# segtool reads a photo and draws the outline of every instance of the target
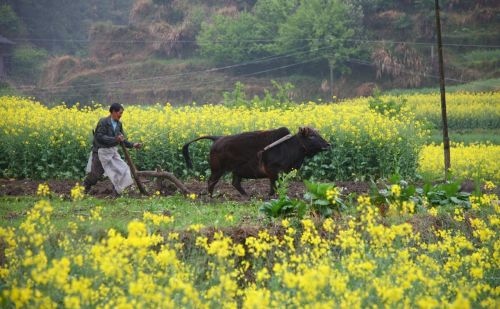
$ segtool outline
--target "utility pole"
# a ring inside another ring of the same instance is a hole
[[[329,65],[330,71],[330,85],[331,99],[333,100],[334,93],[333,84],[333,64],[331,64]]]
[[[450,142],[448,134],[447,112],[446,109],[445,85],[444,70],[444,65],[442,47],[441,26],[440,19],[440,15],[439,0],[435,0],[435,9],[436,23],[437,35],[438,53],[439,63],[440,83],[441,103],[443,134],[444,157],[445,171],[445,178],[446,180],[451,166],[450,159]]]

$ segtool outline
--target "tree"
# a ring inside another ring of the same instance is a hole
[[[0,7],[0,34],[8,37],[12,37],[19,34],[24,30],[21,22],[11,6],[3,3]]]
[[[258,22],[255,16],[249,13],[243,12],[236,18],[220,15],[214,16],[212,24],[203,23],[201,31],[197,38],[197,43],[200,45],[201,53],[211,58],[218,63],[238,62],[245,61],[267,54],[266,41],[262,41],[263,35],[254,27]]]
[[[43,64],[46,60],[48,56],[47,52],[43,49],[37,48],[27,44],[23,45],[20,45],[15,48],[13,52],[11,66],[11,77],[20,83],[36,83],[41,73],[43,68]]]
[[[31,43],[43,48],[53,53],[62,53],[81,54],[86,49],[87,45],[85,41],[88,37],[88,31],[91,23],[97,21],[111,19],[116,22],[125,23],[128,19],[128,12],[133,0],[115,0],[111,1],[93,0],[80,1],[60,0],[0,0],[0,3],[6,3],[14,11],[25,30],[20,36],[24,39],[31,40]],[[0,29],[4,29],[2,25],[4,19],[0,11]]]
[[[261,0],[256,3],[251,12],[242,12],[236,17],[216,15],[211,24],[204,23],[201,32],[197,38],[197,41],[201,48],[202,53],[210,57],[220,63],[246,61],[265,56],[275,53],[277,49],[276,42],[280,25],[286,22],[287,18],[295,11],[299,4],[299,0]]]
[[[338,0],[308,0],[302,2],[295,12],[288,18],[286,22],[279,30],[279,45],[282,52],[303,48],[305,53],[299,53],[294,57],[298,60],[317,58],[327,60],[332,73],[335,72],[342,74],[349,72],[348,62],[350,57],[360,54],[362,47],[355,41],[361,34],[363,14],[360,7],[355,5],[348,1]]]
[[[275,41],[278,35],[281,25],[285,24],[287,20],[296,10],[300,4],[300,0],[260,0],[255,5],[252,12],[258,21],[254,26],[254,27],[262,36],[267,41],[266,48],[269,52],[275,53],[279,48]]]

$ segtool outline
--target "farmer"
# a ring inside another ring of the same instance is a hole
[[[123,192],[123,190],[134,183],[131,174],[129,166],[123,161],[118,152],[118,146],[121,142],[128,148],[139,148],[143,145],[139,143],[131,143],[125,139],[122,123],[119,121],[123,113],[124,109],[122,105],[118,103],[114,103],[109,107],[110,115],[100,119],[94,132],[92,151],[90,155],[86,170],[88,174],[84,180],[85,194],[90,191],[91,186],[95,185],[100,177],[105,173],[109,178],[113,184],[114,188],[114,195],[117,196]]]

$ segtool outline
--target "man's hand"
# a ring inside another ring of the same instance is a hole
[[[120,135],[116,136],[116,141],[120,143],[124,141],[125,138],[124,137],[121,133]]]
[[[134,148],[139,149],[142,147],[142,143],[134,143],[133,146]]]

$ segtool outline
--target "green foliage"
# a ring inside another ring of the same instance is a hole
[[[375,182],[371,181],[371,188],[370,193],[371,201],[376,205],[380,207],[386,207],[390,205],[397,205],[400,209],[404,202],[411,202],[418,207],[414,210],[418,212],[422,210],[423,204],[422,194],[419,194],[420,190],[413,184],[411,184],[405,180],[400,175],[396,174],[388,178],[388,183],[382,180],[380,181],[378,187]],[[382,188],[378,189],[380,185]]]
[[[23,29],[22,23],[10,5],[4,4],[0,6],[0,34],[8,37],[17,35],[21,33]]]
[[[449,136],[450,140],[456,143],[462,143],[466,145],[481,143],[490,143],[496,145],[500,145],[500,129],[460,129],[456,130],[449,130]],[[443,142],[443,135],[442,130],[434,129],[431,133],[427,140],[427,144],[439,144]]]
[[[421,143],[416,139],[415,134],[409,131],[405,132],[401,132],[401,139],[397,141],[392,145],[376,143],[367,136],[363,136],[355,141],[348,136],[340,134],[333,139],[329,141],[332,145],[329,150],[322,152],[307,160],[301,169],[301,173],[304,178],[314,177],[316,179],[341,180],[349,179],[354,180],[365,181],[372,177],[378,178],[385,177],[396,172],[410,178],[414,177],[417,169],[419,150],[415,145]]]
[[[252,101],[252,105],[257,108],[261,108],[278,107],[285,108],[295,104],[292,100],[291,91],[296,88],[293,84],[288,82],[284,84],[281,84],[275,80],[271,80],[274,90],[275,94],[273,95],[272,91],[265,89],[264,91],[265,93],[262,99],[256,96]]]
[[[310,210],[318,214],[323,217],[328,217],[332,216],[335,211],[340,212],[346,210],[347,208],[341,195],[342,189],[337,187],[334,183],[327,183],[311,182],[306,180],[304,181],[307,191],[304,196],[305,199],[309,201]]]
[[[423,188],[419,190],[419,193],[426,197],[430,205],[435,206],[443,206],[447,205],[456,206],[460,206],[468,209],[471,206],[469,200],[470,193],[464,192],[461,191],[461,183],[458,181],[448,181],[441,184],[432,185],[431,183],[426,183]]]
[[[13,96],[18,95],[18,94],[17,90],[11,87],[8,83],[0,81],[0,97],[5,96]]]
[[[279,29],[279,47],[280,51],[285,52],[299,48],[306,50],[306,53],[296,55],[295,58],[300,60],[316,58],[328,60],[329,65],[335,72],[343,74],[349,72],[348,61],[350,57],[361,54],[361,49],[358,44],[350,39],[357,38],[361,35],[361,26],[363,15],[360,7],[340,0],[331,0],[327,1],[319,0],[311,0],[309,1],[304,1]]]
[[[107,20],[114,23],[125,24],[128,22],[129,12],[134,0],[104,1],[99,0],[77,1],[64,1],[44,0],[16,0],[10,1],[12,8],[23,23],[29,38],[33,38],[36,45],[53,53],[67,53],[74,54],[87,47],[85,40],[88,39],[88,33],[89,27],[92,22]]]
[[[402,14],[396,21],[394,27],[399,30],[404,30],[411,29],[412,25],[413,27],[413,22],[409,15],[407,14]]]
[[[341,73],[349,72],[346,60],[353,55],[359,55],[361,49],[350,39],[361,34],[362,13],[360,7],[355,5],[338,0],[323,1],[319,0],[303,1],[262,0],[257,2],[252,13],[243,12],[236,18],[224,16],[214,16],[212,24],[205,24],[197,38],[203,54],[208,56],[218,63],[248,61],[272,53],[288,53],[292,50],[301,50],[290,59],[298,61],[314,59],[326,59],[335,71]]]
[[[290,181],[297,175],[297,170],[293,170],[286,174],[281,174],[277,182],[277,186],[276,191],[279,199],[273,199],[267,202],[262,203],[258,211],[268,216],[266,217],[273,218],[288,217],[292,216],[302,218],[306,212],[307,208],[306,204],[302,200],[296,199],[292,199],[288,197],[288,190]]]
[[[493,79],[479,80],[468,83],[463,84],[446,86],[446,93],[461,92],[493,92],[500,91],[500,78],[495,78]],[[393,89],[388,91],[384,91],[384,94],[389,95],[419,94],[439,93],[440,90],[438,86],[434,88],[424,88],[402,89]]]
[[[378,113],[391,117],[395,117],[400,114],[401,110],[405,107],[407,100],[402,97],[395,97],[385,98],[385,99],[381,97],[381,93],[379,89],[375,89],[373,96],[374,97],[370,97],[368,101],[370,109],[371,109]]]
[[[338,188],[334,183],[327,183],[313,182],[305,180],[306,192],[303,198],[308,201],[307,205],[303,200],[296,199],[292,199],[287,196],[289,183],[297,174],[297,170],[292,170],[290,173],[281,175],[277,185],[277,191],[278,199],[274,199],[263,203],[259,209],[260,212],[271,218],[295,217],[299,219],[303,218],[305,214],[311,212],[322,217],[331,217],[336,212],[346,211],[347,207],[341,194],[342,188]]]
[[[48,56],[47,52],[45,50],[37,48],[27,45],[22,45],[14,49],[12,57],[11,73],[10,73],[13,78],[21,82],[28,82],[32,83],[37,82],[43,68],[43,64]]]
[[[274,89],[265,89],[263,99],[256,95],[251,101],[247,99],[248,95],[245,93],[244,84],[238,81],[235,84],[234,90],[230,92],[223,92],[223,102],[226,107],[245,107],[263,110],[267,110],[273,108],[281,108],[286,109],[297,104],[292,100],[292,90],[296,87],[290,83],[281,84],[274,80],[270,80]]]
[[[239,81],[235,83],[235,87],[233,91],[231,92],[224,92],[223,95],[223,101],[225,106],[232,107],[248,106],[248,102],[246,98],[246,94],[244,91],[244,84]]]
[[[485,69],[489,71],[493,70],[495,71],[500,69],[500,49],[494,49],[492,50],[475,50],[471,52],[467,53],[462,56],[463,61],[460,61],[461,64],[470,68]]]
[[[266,45],[258,41],[264,38],[254,27],[257,22],[256,18],[252,14],[243,12],[236,18],[219,15],[214,15],[212,24],[203,23],[201,32],[197,37],[197,42],[201,47],[201,54],[213,59],[217,63],[241,62],[250,60],[260,56],[267,55]]]
[[[451,206],[452,208],[457,207],[470,208],[470,204],[469,199],[470,193],[461,191],[461,182],[457,180],[453,181],[449,181],[439,184],[433,184],[427,181],[422,187],[418,187],[414,184],[411,184],[403,179],[400,175],[393,175],[386,181],[380,180],[378,184],[372,181],[370,194],[371,200],[374,204],[384,209],[392,205],[402,209],[404,203],[409,202],[413,204],[415,208],[412,212],[423,212],[426,207]]]
[[[286,23],[288,19],[297,9],[300,5],[300,1],[296,0],[258,0],[253,9],[254,15],[258,21],[254,26],[263,36],[266,40],[266,50],[273,52],[278,52],[280,49],[278,43],[273,40],[278,37],[281,26]]]
[[[306,211],[306,205],[303,201],[296,199],[292,199],[286,196],[277,199],[273,199],[267,202],[264,202],[258,210],[265,215],[270,218],[278,218],[294,216],[301,218],[303,217]]]

